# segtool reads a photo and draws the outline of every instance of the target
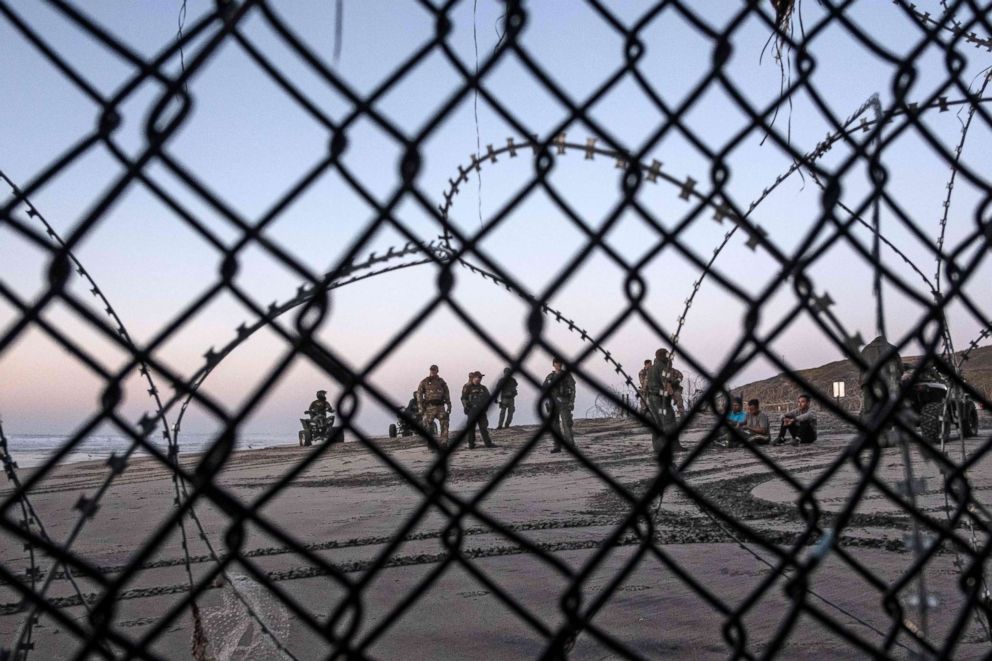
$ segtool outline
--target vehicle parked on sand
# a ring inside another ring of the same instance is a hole
[[[955,396],[948,379],[934,368],[930,367],[926,369],[918,376],[907,397],[908,403],[917,414],[921,436],[925,442],[936,444],[949,438],[951,429],[955,427],[959,428],[964,439],[977,436],[979,423],[977,406],[967,393],[961,392],[959,396]]]
[[[405,437],[411,436],[415,433],[413,427],[408,425],[405,419],[401,416],[397,418],[396,422],[389,425],[388,430],[388,435],[390,438]],[[439,428],[436,420],[433,425],[435,434],[439,434]],[[398,411],[402,413],[406,410],[401,406]],[[415,413],[413,417],[417,417]]]
[[[403,437],[407,437],[414,433],[402,416],[397,419],[395,423],[389,425],[388,430],[388,435],[390,438]],[[404,412],[404,410],[401,406],[400,413]]]

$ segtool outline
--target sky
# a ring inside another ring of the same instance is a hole
[[[390,224],[362,241],[379,212],[398,188],[404,144],[367,116],[350,125],[340,167],[325,168],[283,207],[286,193],[328,158],[332,135],[321,122],[284,92],[234,39],[228,39],[188,81],[192,107],[164,151],[210,195],[200,194],[157,157],[143,171],[222,246],[234,247],[242,234],[229,216],[254,225],[278,208],[262,235],[313,274],[326,273],[350,251],[383,253],[409,239]],[[433,210],[475,152],[523,138],[503,112],[544,140],[559,131],[569,111],[517,53],[504,53],[482,80],[497,109],[484,96],[456,95],[463,82],[453,61],[469,71],[495,54],[503,4],[482,0],[454,4],[446,53],[435,47],[374,103],[376,112],[407,140],[433,126],[418,147],[422,165],[413,183],[421,199],[407,194],[392,212],[392,221],[425,242],[442,231]],[[473,369],[493,383],[506,363],[458,314],[465,313],[510,355],[518,355],[528,340],[529,304],[465,269],[455,269],[452,305],[428,306],[438,292],[438,267],[422,264],[337,288],[316,336],[326,347],[400,406],[435,362],[455,393]],[[536,165],[529,149],[501,157],[460,185],[449,215],[458,231],[472,237],[499,218],[470,259],[495,265],[534,295],[542,295],[586,246],[587,237],[548,193],[552,190],[594,232],[622,201],[622,173],[611,159],[572,152],[556,156],[546,189],[530,189]],[[106,99],[136,75],[136,68],[47,2],[8,1],[0,18],[0,170],[24,188],[97,127],[102,109],[54,66],[16,26],[23,22]],[[140,345],[146,344],[218,280],[222,261],[216,248],[140,182],[133,182],[110,206],[74,250]],[[73,433],[95,414],[105,382],[36,323],[11,336],[19,315],[12,297],[29,304],[45,293],[51,257],[0,220],[0,338],[0,411],[8,433]],[[817,29],[826,7],[815,2],[800,5],[815,71],[776,117],[775,130],[799,153],[809,152],[831,129],[828,115],[844,119],[874,94],[889,108],[898,68],[864,46],[854,26],[896,58],[915,50],[923,32],[894,4],[863,0],[843,10],[848,23]],[[712,153],[724,150],[751,121],[719,82],[704,88],[673,130],[649,96],[628,74],[589,106],[590,122],[574,121],[563,127],[569,142],[611,141],[663,163],[663,172],[712,190]],[[273,2],[272,9],[320,63],[359,97],[366,97],[435,36],[435,17],[417,2],[344,1],[339,58],[335,59],[334,2]],[[624,66],[625,37],[585,2],[529,2],[519,45],[572,103],[583,104]],[[297,418],[319,388],[336,401],[342,386],[305,357],[296,357],[274,385],[262,386],[287,353],[279,334],[265,328],[232,352],[201,388],[220,407],[235,412],[264,388],[243,429],[294,438]],[[627,309],[626,268],[650,254],[661,236],[655,227],[627,208],[595,249],[548,301],[597,338]],[[715,42],[670,6],[637,33],[645,51],[636,67],[654,94],[671,109],[683,104],[713,65]],[[896,132],[882,155],[888,199],[931,241],[936,241],[950,167],[917,129]],[[63,237],[70,236],[124,171],[106,144],[96,143],[33,193],[31,200]],[[705,280],[686,318],[679,345],[708,371],[731,359],[749,308],[735,293],[712,278]],[[809,272],[819,291],[829,292],[844,328],[869,340],[876,334],[870,266],[846,240],[820,250]],[[156,349],[155,358],[186,379],[196,372],[209,350],[222,348],[255,313],[229,293],[221,293]],[[152,58],[175,43],[181,3],[109,1],[72,5],[142,59]],[[353,103],[293,49],[256,7],[238,23],[238,32],[305,95],[319,114],[336,123],[353,111]],[[792,254],[809,235],[823,246],[823,194],[809,177],[792,176],[778,186],[750,216],[784,255]],[[781,73],[768,43],[769,25],[751,16],[734,29],[724,77],[747,102],[761,108],[780,95]],[[726,153],[725,193],[745,210],[792,162],[788,151],[756,129]],[[730,226],[682,199],[676,186],[644,183],[635,198],[655,223],[669,229],[698,214],[677,236],[681,245],[705,262]],[[645,309],[666,333],[672,333],[700,269],[670,245],[641,267]],[[304,277],[254,241],[238,253],[235,283],[261,307],[293,298]],[[750,250],[739,233],[715,263],[721,275],[751,296],[784,279],[768,252]],[[109,371],[122,369],[129,358],[67,304],[55,299],[42,315]],[[769,348],[796,369],[814,366],[842,357],[812,319],[802,314]],[[147,147],[146,129],[165,88],[153,80],[142,83],[118,108],[123,121],[110,139],[132,159]],[[602,341],[631,374],[666,341],[634,314]],[[976,336],[990,316],[990,268],[985,258],[966,290],[982,314],[951,305],[948,324],[959,347]],[[982,209],[982,186],[957,178],[944,245],[962,248]],[[881,231],[933,280],[935,256],[889,205],[880,209]],[[907,98],[927,99],[949,79],[944,52],[931,46],[912,60],[916,76]],[[897,339],[914,327],[923,308],[889,284],[883,294],[888,335]],[[966,116],[955,108],[921,116],[935,143],[952,152]],[[976,117],[961,158],[978,175],[987,176],[988,127]],[[763,304],[759,329],[770,330],[796,305],[793,286],[783,282]],[[857,209],[872,190],[866,168],[859,163],[842,178],[842,202]],[[700,3],[698,19],[717,32],[727,29],[745,3]],[[394,415],[380,403],[362,396],[357,419],[362,430],[381,435]],[[129,377],[120,413],[134,421],[151,408],[142,381]],[[582,340],[559,324],[546,323],[544,339],[568,358],[583,352]],[[957,80],[966,88],[990,62],[984,50],[958,44],[966,65]],[[622,387],[621,378],[595,355],[578,367],[602,387]],[[650,2],[611,3],[620,25],[633,25],[652,8]],[[194,403],[182,429],[206,433],[219,425],[213,414]],[[550,369],[550,352],[535,349],[524,358],[528,379],[540,381]],[[923,296],[929,289],[892,253],[883,251],[882,261]],[[736,386],[778,371],[758,357],[732,377]],[[595,415],[596,387],[580,378],[576,416]],[[217,21],[183,49],[190,66],[220,26]],[[517,420],[535,421],[533,385],[523,385]],[[100,308],[81,279],[71,278],[69,292],[100,315]],[[842,143],[821,159],[825,169],[839,168],[853,152]],[[190,0],[185,21],[187,32],[215,3]],[[384,356],[380,355],[419,314],[424,319]],[[859,226],[851,235],[870,249],[870,233]],[[794,51],[783,61],[796,80],[799,68]],[[174,77],[182,65],[172,56],[164,67]],[[19,206],[11,215],[40,228]],[[296,314],[290,311],[279,320],[291,332]],[[937,16],[937,1],[917,3]]]

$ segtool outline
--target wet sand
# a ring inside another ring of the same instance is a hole
[[[844,554],[829,551],[808,578],[808,592],[794,589],[793,573],[772,571],[792,548],[799,563],[818,551],[815,538],[803,544],[804,518],[797,504],[800,489],[818,480],[847,449],[852,434],[824,422],[816,445],[744,449],[706,448],[645,510],[653,524],[627,519],[658,473],[647,432],[630,420],[579,420],[576,438],[585,463],[567,453],[550,454],[550,438],[533,439],[534,426],[496,432],[497,448],[458,449],[447,462],[446,493],[434,492],[436,458],[416,439],[376,440],[381,456],[358,442],[319,448],[282,447],[233,453],[217,482],[242,505],[254,507],[278,531],[306,548],[302,553],[253,523],[232,526],[236,510],[201,498],[194,508],[218,557],[226,558],[233,531],[244,530],[241,558],[225,564],[226,581],[211,580],[219,568],[191,521],[185,518],[193,580],[210,585],[197,600],[213,658],[321,658],[331,651],[319,627],[343,604],[348,588],[361,596],[332,629],[374,658],[515,658],[539,656],[547,647],[547,637],[571,630],[563,606],[596,616],[575,638],[571,658],[616,658],[614,642],[643,657],[727,658],[736,645],[757,656],[784,630],[784,656],[865,658],[849,635],[878,648],[892,626],[881,587],[894,585],[915,559],[906,544],[912,530],[910,516],[875,486],[869,486],[838,543]],[[116,580],[144,542],[175,513],[173,485],[167,471],[149,459],[139,459],[116,479],[72,548],[104,582]],[[150,649],[164,658],[189,658],[194,632],[189,609],[162,627],[165,617],[189,592],[181,535],[175,527],[124,584],[113,618],[115,630],[135,643],[162,626]],[[104,464],[87,462],[58,468],[31,491],[31,502],[53,541],[64,540],[80,514],[74,507],[80,495],[92,496],[108,471]],[[964,605],[955,560],[971,561],[948,544],[927,565],[927,589],[939,605],[928,612],[929,639],[940,647]],[[850,459],[816,491],[819,527],[828,529],[859,487],[859,470]],[[43,616],[35,630],[36,659],[71,657],[83,644],[62,624]],[[913,474],[924,479],[918,501],[928,516],[945,521],[945,503],[938,470],[914,451]],[[63,614],[87,627],[87,611],[64,574],[56,573],[48,594]],[[9,642],[27,617],[11,584],[0,585],[0,637]],[[882,450],[874,471],[881,485],[897,489],[905,475],[901,449]],[[977,658],[990,650],[982,629],[968,617],[963,642],[952,651],[956,658]],[[701,512],[700,499],[714,504],[776,547],[738,543],[749,535]],[[5,532],[0,538],[0,562],[21,574],[29,563],[21,542]],[[896,596],[912,626],[919,626],[915,580]],[[843,636],[807,612],[792,624],[787,617],[796,599],[850,632]],[[983,503],[992,484],[988,460],[971,470],[972,484]],[[84,598],[96,604],[103,590],[95,579],[79,576],[76,581]],[[894,658],[907,658],[916,645],[902,632],[888,647]],[[289,653],[280,652],[260,626],[245,615],[246,601]],[[318,457],[282,489],[272,488],[312,452]],[[487,484],[528,445],[532,446],[494,488]],[[758,453],[787,469],[795,483],[773,473]],[[273,597],[257,579],[263,578],[293,603],[289,607]],[[690,452],[700,444],[700,427],[682,437]],[[476,499],[484,518],[459,512]],[[740,622],[746,635],[741,641],[728,622]],[[577,602],[567,598],[573,581],[580,586]],[[608,599],[598,599],[615,580],[619,584]],[[981,437],[987,440],[991,420],[985,415]],[[960,457],[960,441],[953,442],[950,456]],[[188,456],[182,462],[192,469],[200,457]],[[40,580],[51,563],[42,557]]]

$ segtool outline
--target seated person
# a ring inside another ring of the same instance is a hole
[[[329,427],[334,421],[334,407],[326,400],[326,390],[320,390],[316,392],[316,399],[312,401],[308,408],[307,412],[313,420],[317,420],[321,423],[327,423]]]
[[[731,411],[727,413],[727,420],[733,428],[741,427],[746,421],[746,414],[743,410],[743,401],[741,397],[734,397],[732,404]]]
[[[764,445],[769,443],[770,439],[770,424],[767,415],[760,410],[760,404],[759,400],[755,398],[748,401],[748,407],[745,421],[740,431],[750,442],[756,445]]]
[[[814,442],[817,436],[816,412],[810,408],[810,396],[801,393],[798,398],[798,408],[786,413],[783,417],[775,444],[785,443],[785,435],[787,431],[793,437],[793,444],[806,444]]]
[[[726,413],[726,420],[731,430],[725,428],[721,430],[719,438],[726,443],[728,447],[734,447],[740,445],[738,432],[742,428],[746,421],[746,414],[742,408],[742,397],[733,397],[731,410]]]

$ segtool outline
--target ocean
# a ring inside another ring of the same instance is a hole
[[[9,454],[22,467],[30,467],[39,465],[70,441],[70,437],[66,435],[24,434],[7,434]],[[106,460],[114,451],[119,455],[125,452],[132,442],[130,438],[112,434],[96,434],[82,439],[60,463],[70,463],[94,460]],[[238,436],[236,449],[255,449],[278,446],[299,445],[295,434],[280,433],[243,433]],[[202,452],[217,438],[217,433],[183,433],[179,437],[180,455]],[[149,441],[165,453],[167,445],[160,432]],[[142,447],[131,456],[136,457],[149,455]]]

